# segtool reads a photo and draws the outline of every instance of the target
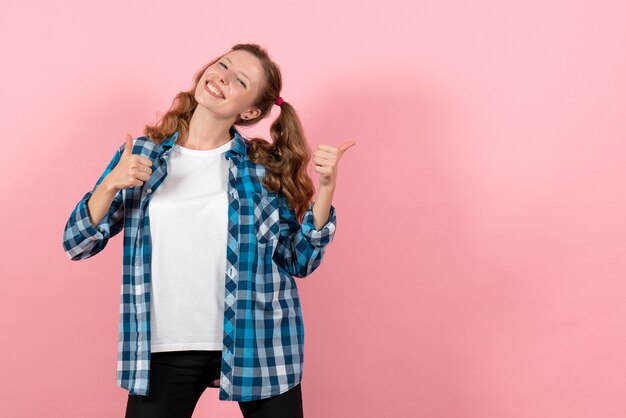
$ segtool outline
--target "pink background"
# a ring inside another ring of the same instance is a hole
[[[548,418],[614,418],[626,416],[626,198],[624,194],[626,158],[626,3],[620,1],[333,2],[325,0],[316,2],[83,2],[4,2],[0,8],[2,108],[4,157],[1,167],[2,249],[0,417],[122,417],[128,393],[115,385],[122,234],[111,240],[103,253],[82,262],[70,262],[61,247],[63,228],[76,203],[93,185],[128,131],[135,137],[169,107],[176,92],[189,88],[196,69],[237,42],[254,42],[265,46],[284,71],[283,97],[298,109],[312,146],[356,140],[341,160],[334,202],[338,216],[338,231],[321,267],[299,283],[306,333],[303,391],[306,417]],[[241,417],[236,402],[219,402],[217,389],[206,389],[194,417]],[[243,133],[268,138],[269,121]]]

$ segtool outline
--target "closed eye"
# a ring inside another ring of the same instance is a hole
[[[236,79],[245,87],[246,87],[246,84],[240,79]],[[226,69],[229,68],[223,63],[221,62],[217,63],[221,65]]]

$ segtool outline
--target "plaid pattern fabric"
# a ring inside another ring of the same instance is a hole
[[[231,133],[236,139],[234,147],[226,152],[225,157],[229,162],[228,199],[228,233],[224,307],[224,327],[219,395],[219,400],[244,401],[266,398],[285,392],[301,382],[303,369],[304,330],[299,296],[294,277],[302,278],[311,274],[321,263],[326,247],[333,239],[336,228],[335,208],[331,206],[328,222],[319,230],[315,230],[312,202],[300,224],[283,194],[270,192],[260,183],[266,171],[264,166],[255,164],[247,158],[247,140],[232,126]],[[104,249],[109,239],[124,229],[122,278],[117,371],[117,385],[135,395],[148,395],[150,370],[150,304],[151,296],[150,273],[151,254],[150,223],[147,207],[152,194],[166,178],[169,152],[180,132],[176,132],[159,145],[144,137],[134,139],[133,152],[148,158],[153,162],[151,178],[141,186],[120,190],[116,194],[108,212],[97,226],[91,225],[86,202],[104,178],[117,164],[125,148],[125,141],[119,148],[91,191],[87,192],[77,204],[66,223],[63,239],[64,251],[71,260],[82,260],[92,257]]]

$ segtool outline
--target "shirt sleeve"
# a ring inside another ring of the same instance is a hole
[[[276,249],[273,255],[274,262],[293,276],[302,278],[311,274],[321,263],[325,252],[326,246],[332,242],[336,229],[336,210],[334,206],[330,205],[329,217],[325,225],[319,230],[315,229],[313,210],[315,202],[310,205],[303,217],[301,225],[298,221],[295,212],[287,205],[285,196],[279,196],[279,225],[280,231]]]
[[[122,230],[124,221],[124,210],[122,189],[117,191],[109,209],[98,225],[93,225],[89,216],[87,203],[95,190],[118,163],[125,146],[125,142],[118,149],[91,191],[88,191],[76,205],[65,226],[63,237],[63,248],[69,259],[74,260],[82,260],[97,254],[105,248],[109,239],[117,234]]]

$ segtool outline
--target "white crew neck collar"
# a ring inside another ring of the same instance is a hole
[[[230,141],[218,147],[213,149],[203,150],[197,150],[183,147],[178,144],[174,144],[172,147],[172,150],[180,154],[186,155],[197,156],[213,156],[223,154],[234,147],[236,138],[233,137]]]

